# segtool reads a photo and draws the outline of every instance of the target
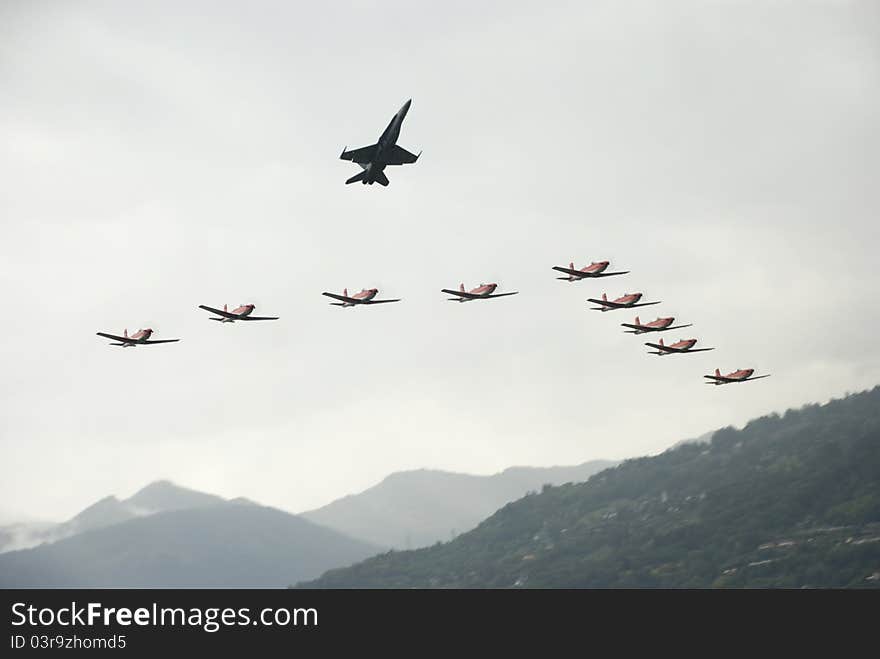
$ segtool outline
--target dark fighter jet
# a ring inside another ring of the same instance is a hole
[[[389,181],[383,170],[388,166],[408,164],[416,162],[421,153],[414,155],[396,144],[400,131],[402,123],[412,103],[410,98],[393,117],[376,144],[349,151],[344,149],[339,158],[357,163],[364,170],[358,174],[345,181],[346,185],[359,181],[366,185],[377,182],[383,186],[387,186]]]

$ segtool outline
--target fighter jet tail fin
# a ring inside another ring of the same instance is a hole
[[[357,174],[346,180],[345,183],[348,184],[354,183],[363,180],[366,174],[366,170],[365,170]]]

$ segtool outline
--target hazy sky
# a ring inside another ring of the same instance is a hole
[[[880,149],[880,5],[874,1],[608,2],[52,2],[9,0],[0,3],[0,281],[5,313],[0,348],[0,508],[9,516],[63,519],[108,493],[126,496],[157,477],[225,496],[242,496],[297,512],[366,488],[394,470],[426,467],[487,474],[511,465],[550,465],[657,453],[680,439],[759,415],[873,386],[880,381],[877,274]],[[636,314],[588,312],[585,299],[637,291],[665,303],[641,310],[642,320],[670,314],[695,327],[665,335],[669,339],[697,337],[715,352],[659,359],[618,325]],[[424,156],[413,166],[389,168],[390,187],[343,184],[358,168],[337,158],[342,148],[370,145],[407,98],[414,99],[398,143]],[[557,281],[551,265],[607,259],[631,275],[573,284]],[[319,293],[375,286],[404,302],[375,308],[338,309]],[[280,322],[224,325],[210,322],[196,306],[249,303]],[[519,296],[463,305],[448,303],[438,289],[496,281]],[[119,350],[94,334],[148,326],[181,343]],[[702,374],[752,366],[774,377],[747,385],[704,387]]]

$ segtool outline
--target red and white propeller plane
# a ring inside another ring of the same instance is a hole
[[[277,317],[263,317],[251,315],[255,309],[255,304],[249,304],[242,305],[229,312],[226,304],[224,304],[222,311],[205,305],[199,305],[200,308],[222,317],[218,318],[211,317],[210,320],[226,323],[231,323],[238,320],[245,321],[252,321],[275,320],[280,319]]]
[[[697,343],[697,339],[681,340],[667,346],[661,337],[658,343],[645,343],[645,345],[654,348],[654,351],[649,351],[649,354],[655,354],[661,356],[673,354],[687,354],[705,351],[711,351],[715,348],[702,348],[694,349],[693,346]]]
[[[630,271],[612,272],[606,272],[611,262],[607,261],[593,262],[589,265],[579,269],[575,269],[575,265],[572,261],[567,268],[560,266],[554,266],[552,269],[569,275],[565,277],[557,277],[557,279],[572,282],[579,281],[586,278],[596,278],[627,274]]]
[[[346,307],[351,307],[359,305],[367,305],[396,302],[400,301],[400,299],[394,299],[376,300],[375,297],[379,292],[377,288],[367,289],[363,289],[358,293],[350,296],[345,288],[342,295],[327,292],[323,292],[322,295],[333,298],[341,302],[329,303],[335,306]]]
[[[660,301],[644,303],[638,303],[644,294],[640,293],[627,294],[614,300],[609,301],[606,294],[603,293],[602,298],[598,299],[589,298],[588,301],[601,306],[590,308],[594,310],[598,310],[603,312],[612,310],[638,307],[655,305],[661,303]]]
[[[742,382],[755,380],[768,377],[770,375],[753,376],[755,369],[739,369],[726,375],[722,376],[719,369],[716,368],[714,375],[704,375],[704,377],[712,381],[705,384],[719,385]]]
[[[499,287],[497,283],[482,284],[476,288],[466,291],[463,282],[458,290],[444,289],[440,291],[457,297],[447,298],[451,301],[465,302],[475,300],[503,297],[517,294],[517,291],[497,294],[493,292]]]
[[[119,336],[101,332],[95,333],[99,336],[107,338],[117,342],[109,345],[127,347],[133,347],[139,345],[148,345],[175,342],[177,342],[181,339],[153,340],[149,340],[153,333],[153,329],[149,328],[147,329],[140,329],[135,333],[129,336],[126,328],[124,331],[123,336]]]
[[[648,323],[642,323],[637,315],[633,324],[627,323],[621,323],[621,326],[632,328],[625,333],[641,334],[651,332],[658,332],[689,327],[693,324],[673,326],[674,317],[657,318],[657,319]]]

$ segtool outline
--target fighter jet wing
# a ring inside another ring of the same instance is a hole
[[[113,340],[126,343],[132,342],[131,338],[123,337],[119,336],[101,332],[95,333],[99,336]]]
[[[359,304],[363,303],[363,300],[357,299],[350,297],[327,292],[323,292],[322,295],[336,299],[346,303],[355,304]]]
[[[358,163],[367,163],[371,162],[376,152],[377,144],[372,145],[349,151],[343,150],[340,156],[340,159],[346,160]]]
[[[383,300],[366,300],[361,303],[367,305],[375,304],[388,303],[402,301],[399,299],[385,299]]]
[[[238,320],[247,321],[255,321],[272,320],[276,320],[280,317],[264,317],[248,316],[238,318]]]
[[[398,165],[411,164],[416,162],[420,155],[415,155],[398,145],[395,145],[387,156],[386,165]]]
[[[242,316],[225,311],[214,308],[204,305],[199,305],[199,308],[210,312],[226,318],[235,319],[240,319]]]
[[[654,305],[662,303],[661,301],[654,301],[656,302],[640,303],[625,305],[627,308],[631,308]]]
[[[642,326],[628,323],[621,323],[621,326],[627,327],[638,332],[647,332],[652,330],[646,329]]]
[[[166,340],[152,340],[142,341],[139,343],[148,344],[159,344],[164,343],[177,342],[181,340],[179,339],[170,339]]]
[[[518,292],[505,292],[507,293],[496,294],[492,294],[485,296],[481,296],[483,297],[490,298],[494,298],[508,296],[518,294]]]

